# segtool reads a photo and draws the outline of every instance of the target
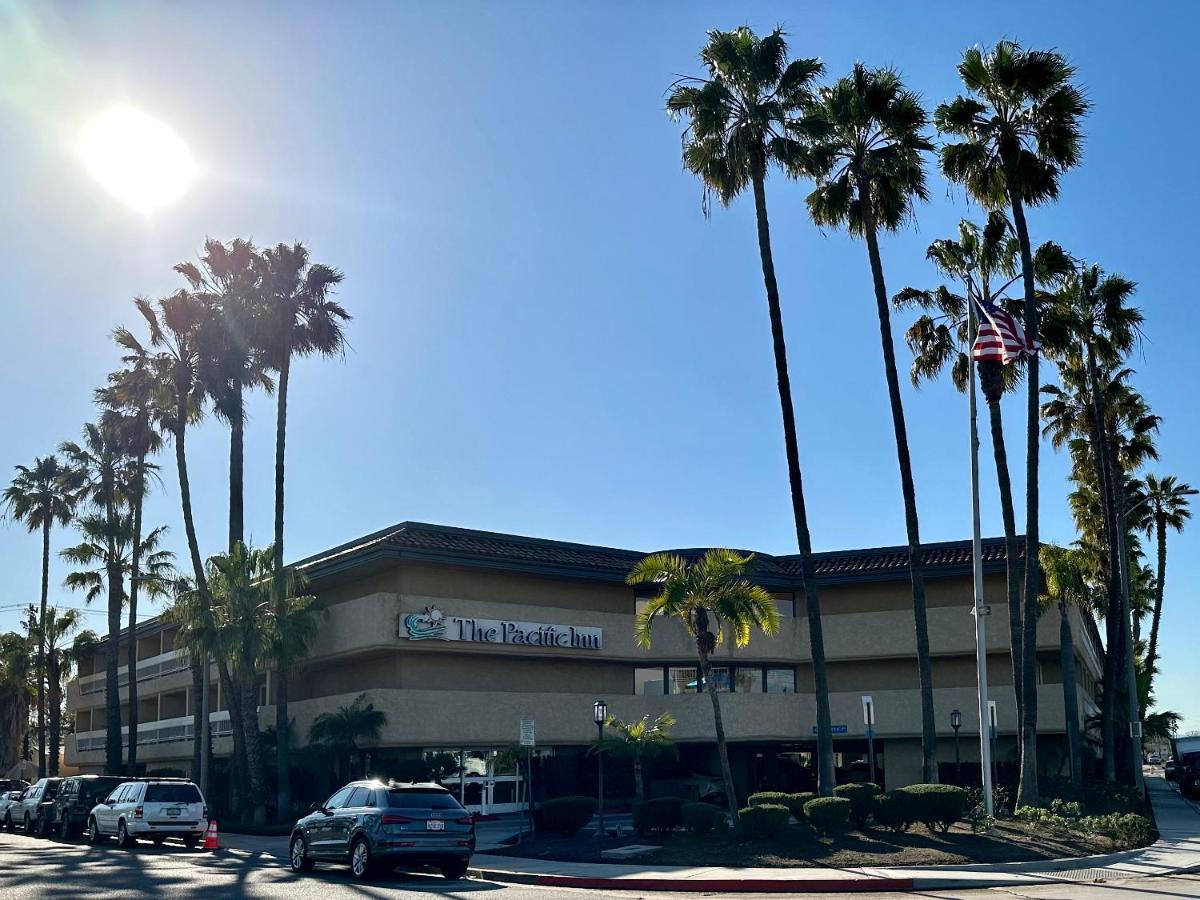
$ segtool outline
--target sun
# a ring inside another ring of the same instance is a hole
[[[139,212],[149,213],[179,198],[187,189],[196,174],[196,166],[186,144],[165,124],[130,106],[120,105],[99,114],[85,124],[79,139],[79,151],[88,171],[107,192]]]

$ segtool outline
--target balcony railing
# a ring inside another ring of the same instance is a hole
[[[137,745],[141,746],[193,740],[193,716],[183,716],[158,721],[139,724],[137,732]],[[77,753],[104,749],[106,740],[106,730],[95,730],[78,733],[74,736]],[[229,710],[224,710],[210,714],[210,727],[212,736],[217,737],[232,734]],[[123,747],[128,745],[128,725],[121,728]]]
[[[190,665],[190,655],[186,650],[177,649],[137,662],[137,681],[141,682],[153,678],[187,669]],[[86,695],[103,692],[105,688],[106,673],[100,673],[79,677],[78,682],[79,694]],[[118,670],[118,686],[123,687],[128,684],[128,666],[121,666]]]

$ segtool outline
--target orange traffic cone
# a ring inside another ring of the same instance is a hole
[[[203,849],[207,851],[214,851],[219,849],[218,827],[216,820],[210,820],[208,826],[204,839],[203,845]]]

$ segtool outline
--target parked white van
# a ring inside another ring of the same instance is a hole
[[[126,782],[119,785],[109,796],[92,808],[88,823],[89,841],[100,844],[110,835],[115,835],[121,847],[130,847],[140,838],[149,838],[160,845],[168,837],[180,837],[187,848],[195,847],[204,834],[208,819],[208,810],[199,788],[190,781],[175,779]]]

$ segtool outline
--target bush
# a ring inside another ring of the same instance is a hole
[[[818,795],[812,792],[803,792],[799,793],[785,794],[786,799],[785,803],[788,807],[793,817],[799,822],[804,822],[806,818],[804,810],[805,805],[810,801],[817,798]]]
[[[880,792],[880,787],[872,782],[841,785],[834,788],[834,796],[850,800],[851,807],[849,816],[851,821],[860,829],[865,826],[873,811],[875,798]]]
[[[768,791],[752,794],[748,799],[748,805],[752,807],[768,804],[775,805],[782,805],[788,808],[791,815],[798,821],[804,821],[803,807],[805,803],[814,798],[815,794],[810,792],[798,793],[789,793]]]
[[[818,833],[826,835],[845,831],[851,816],[853,803],[850,799],[843,797],[819,797],[806,802],[804,810],[806,819]]]
[[[632,825],[639,835],[645,835],[653,833],[666,833],[679,828],[683,824],[681,811],[684,801],[677,797],[659,797],[635,804],[632,809]]]
[[[777,837],[782,834],[789,824],[789,809],[781,804],[761,803],[738,810],[738,814],[741,831],[748,837],[762,839],[769,839]]]
[[[956,822],[962,819],[966,811],[968,794],[966,790],[956,786],[937,784],[917,784],[902,788],[897,792],[909,795],[913,801],[912,820],[923,823],[931,831],[938,831],[944,833]]]
[[[1134,813],[1114,813],[1100,816],[1092,816],[1081,818],[1077,824],[1078,829],[1093,834],[1105,836],[1110,840],[1113,850],[1120,846],[1128,848],[1143,846],[1149,844],[1154,832],[1153,826],[1147,817]]]
[[[876,824],[897,833],[906,832],[915,820],[914,814],[914,806],[912,797],[898,790],[880,794],[874,798],[873,814]]]
[[[579,796],[566,796],[545,801],[540,807],[540,817],[543,827],[550,832],[567,836],[576,834],[592,819],[597,809],[597,803],[594,798]]]
[[[725,823],[723,810],[713,804],[700,802],[683,803],[680,811],[682,824],[685,829],[693,835],[700,836],[708,834]]]

